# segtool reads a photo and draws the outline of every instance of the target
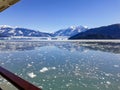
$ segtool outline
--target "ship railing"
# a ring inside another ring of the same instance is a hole
[[[0,75],[13,85],[19,90],[43,90],[39,88],[25,80],[16,75],[11,72],[0,66]],[[2,89],[0,88],[0,90],[4,90]]]

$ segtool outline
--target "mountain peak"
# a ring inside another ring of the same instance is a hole
[[[14,28],[12,26],[6,25],[0,25],[1,28]]]
[[[73,29],[71,30],[79,29],[83,28],[88,29],[88,26],[84,26],[78,25],[80,26],[71,26],[67,29]]]
[[[14,27],[7,25],[0,25],[0,35],[3,36],[8,36],[6,37],[13,36],[22,36],[35,37],[48,37],[52,35],[49,33],[41,32],[29,29],[25,28],[21,28],[16,26]]]
[[[54,36],[72,36],[77,34],[81,32],[83,32],[87,30],[86,27],[82,26],[72,26],[68,27],[69,28],[59,30],[54,33]]]
[[[70,26],[69,29],[75,30],[76,28],[76,26]]]

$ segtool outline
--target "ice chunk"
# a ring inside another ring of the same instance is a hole
[[[51,67],[51,69],[55,70],[57,68],[55,67]]]
[[[35,78],[37,76],[32,72],[27,74],[29,75],[28,76],[31,78]]]
[[[119,65],[114,65],[115,68],[119,68]]]
[[[31,67],[32,65],[28,63],[28,65],[26,66]]]
[[[108,81],[106,83],[109,85],[112,83]]]
[[[40,71],[42,73],[46,72],[47,70],[48,72],[48,68],[47,67],[43,67]]]
[[[42,73],[43,73],[49,70],[55,70],[57,68],[55,67],[50,67],[46,68],[48,67],[44,67],[39,71]]]

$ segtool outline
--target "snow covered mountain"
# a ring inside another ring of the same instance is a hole
[[[52,35],[50,33],[46,33],[33,30],[24,28],[14,27],[9,26],[5,25],[1,25],[3,26],[0,26],[0,34],[1,38],[3,36],[8,36],[6,37],[13,36],[25,36],[32,37],[30,36],[35,37],[48,37]]]
[[[35,37],[47,37],[54,36],[52,37],[59,36],[66,36],[70,37],[75,35],[81,32],[84,32],[89,28],[81,26],[74,27],[76,26],[72,26],[66,29],[62,29],[55,32],[53,34],[49,33],[42,32],[34,30],[23,28],[16,27],[12,27],[7,25],[1,25],[0,28],[0,37],[4,37],[15,36],[20,36]]]
[[[72,26],[66,29],[62,29],[57,31],[52,35],[55,36],[69,36],[70,37],[75,35],[81,32],[83,32],[87,30],[89,28],[82,26],[76,26],[78,27],[74,26]]]

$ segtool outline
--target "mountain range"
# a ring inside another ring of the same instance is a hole
[[[0,26],[0,36],[7,36],[5,37],[14,36],[26,36],[31,37],[29,36],[38,37],[48,37],[52,35],[49,33],[41,32],[29,29],[24,28],[14,27],[3,25],[4,26]]]
[[[88,29],[87,31],[79,33],[78,34],[71,37],[68,39],[120,39],[120,24],[111,24],[113,25],[104,26],[96,28]]]
[[[14,27],[9,26],[5,25],[0,26],[0,37],[5,37],[16,36],[20,36],[35,37],[50,37],[65,36],[69,37],[69,39],[74,39],[72,40],[77,39],[120,39],[120,24],[113,24],[111,25],[105,26],[94,28],[88,29],[87,27],[81,26],[72,26],[68,28],[64,29],[61,29],[53,33],[49,33],[43,32],[38,31],[24,28]]]
[[[4,36],[5,37],[16,36],[20,36],[35,37],[49,37],[62,36],[66,36],[70,37],[79,33],[87,30],[88,29],[82,26],[76,26],[78,27],[72,26],[66,29],[62,29],[57,31],[53,33],[47,33],[38,31],[25,28],[13,27],[5,25],[1,25],[3,26],[0,26],[0,36],[3,37]]]

